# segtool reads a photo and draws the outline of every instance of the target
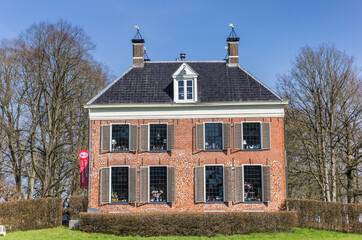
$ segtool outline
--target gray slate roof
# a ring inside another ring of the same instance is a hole
[[[228,67],[225,61],[211,62],[198,62],[186,61],[187,64],[199,74],[197,79],[198,89],[198,102],[228,102],[251,101],[270,101],[281,100],[278,96],[240,67]],[[143,103],[173,103],[173,80],[172,75],[184,62],[176,61],[174,62],[145,62],[144,67],[133,68],[119,79],[90,104]]]

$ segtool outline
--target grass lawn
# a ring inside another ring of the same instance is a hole
[[[219,235],[213,238],[203,237],[155,237],[151,238],[131,237],[120,237],[112,235],[95,233],[93,234],[87,233],[80,231],[69,230],[68,228],[64,227],[59,227],[57,228],[45,229],[41,230],[25,231],[24,232],[20,231],[7,234],[6,238],[0,237],[0,239],[9,240],[15,239],[28,240],[38,239],[40,240],[77,239],[93,239],[112,240],[135,239],[149,239],[147,240],[156,239],[178,239],[176,240],[185,239],[193,239],[197,240],[202,239],[243,239],[247,240],[252,239],[284,239],[288,240],[293,239],[313,239],[361,239],[362,235],[358,234],[353,234],[343,233],[328,231],[324,231],[305,229],[298,229],[293,233],[284,233],[262,234],[241,235],[237,235],[229,236]]]

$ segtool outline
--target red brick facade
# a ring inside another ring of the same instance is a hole
[[[215,211],[220,210],[228,212],[248,210],[253,210],[276,211],[282,209],[286,195],[285,159],[284,150],[284,117],[269,117],[267,118],[233,118],[195,119],[149,120],[91,120],[90,178],[89,201],[89,207],[99,209],[103,212],[150,212],[155,211],[159,212],[168,211]],[[231,202],[214,204],[215,203],[195,203],[195,199],[194,195],[195,189],[194,170],[196,166],[201,166],[205,164],[221,164],[234,167],[244,164],[259,164],[271,166],[271,185],[272,201],[265,203],[235,203]],[[136,204],[100,204],[100,185],[99,174],[102,167],[112,166],[113,165],[127,165],[131,167],[138,167],[138,200],[140,188],[139,182],[140,180],[139,167],[153,165],[166,165],[176,167],[176,201],[169,204],[146,204],[137,202]],[[138,124],[157,123],[160,122],[166,122],[175,124],[175,149],[169,152],[155,153],[148,152],[112,153],[105,153],[101,151],[101,125],[113,123],[123,123]],[[270,123],[271,145],[271,150],[249,151],[243,151],[234,149],[233,144],[234,134],[233,127],[235,123],[243,121],[258,121]],[[195,145],[195,131],[196,123],[209,122],[218,122],[231,123],[232,128],[231,135],[231,148],[224,151],[216,152],[211,152],[196,150]]]

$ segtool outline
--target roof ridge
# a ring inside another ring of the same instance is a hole
[[[217,62],[218,63],[226,63],[226,61],[222,60],[198,60],[182,61],[177,61],[173,60],[175,61],[146,61],[145,64],[154,63],[180,63],[187,62],[185,63],[190,62],[199,62],[206,63],[208,62],[213,63]]]

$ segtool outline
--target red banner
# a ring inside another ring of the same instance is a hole
[[[80,188],[88,189],[88,150],[79,150],[79,154],[80,172]]]

